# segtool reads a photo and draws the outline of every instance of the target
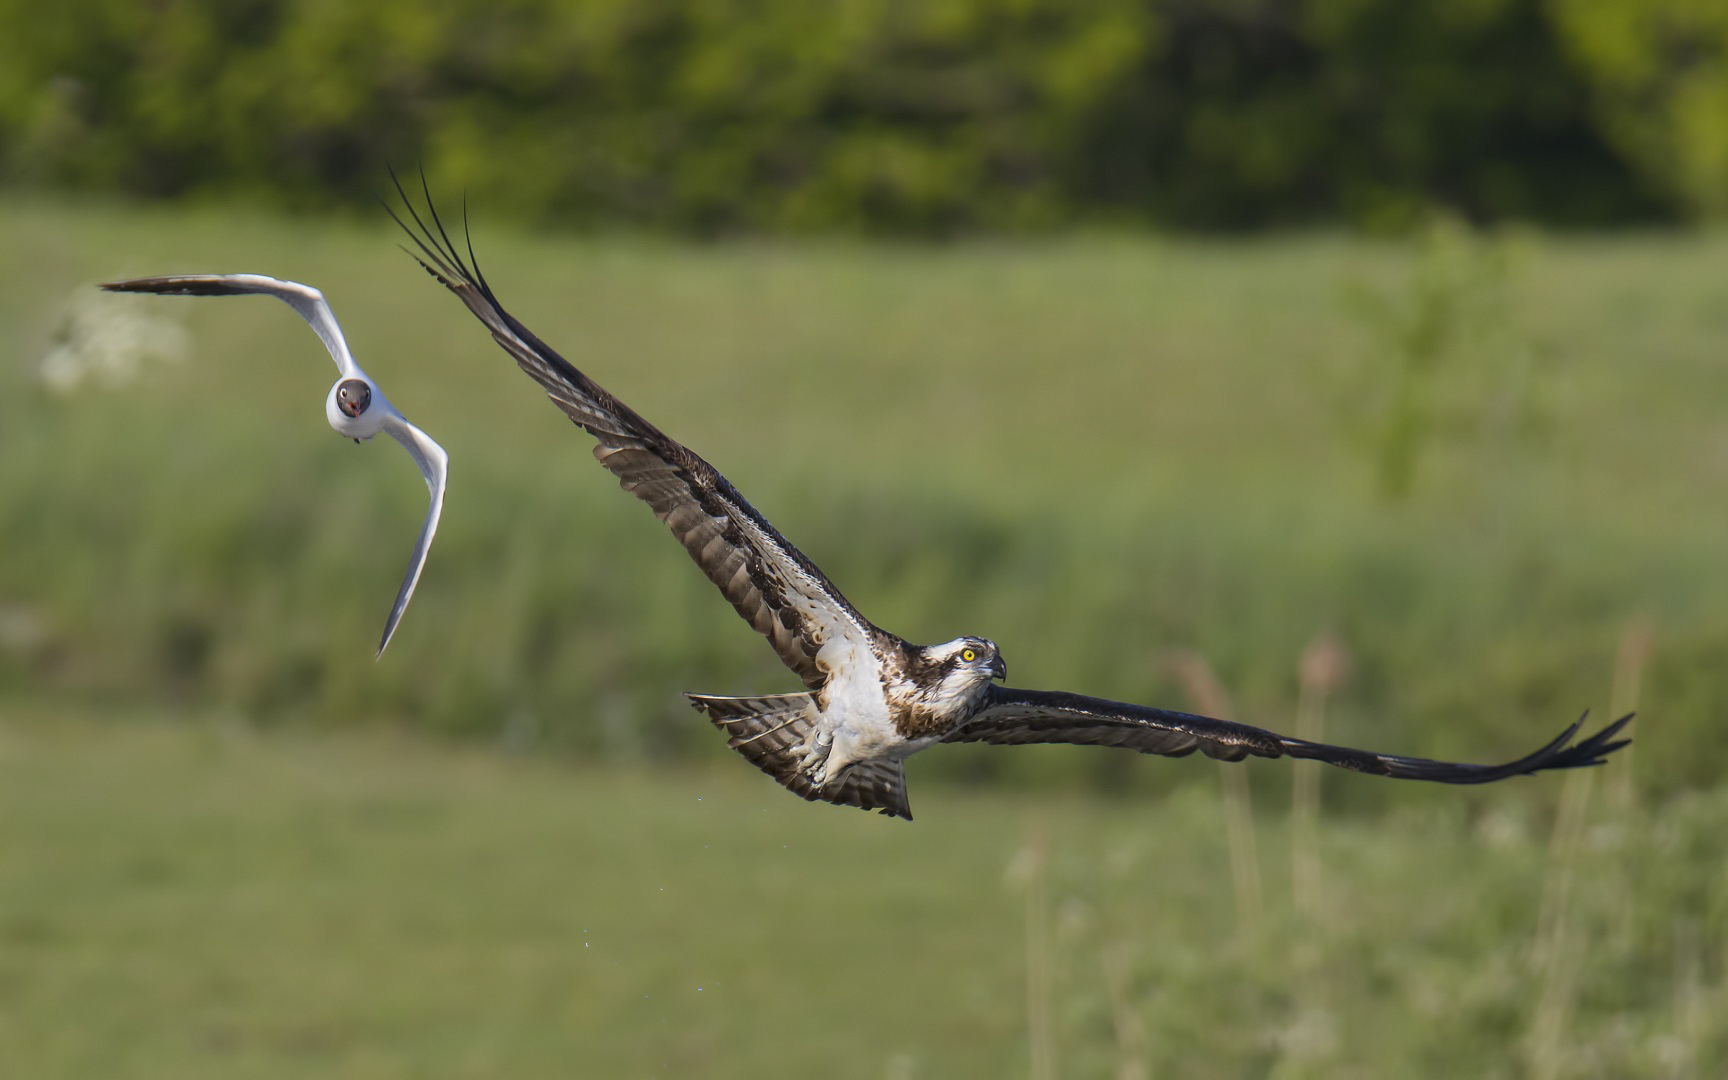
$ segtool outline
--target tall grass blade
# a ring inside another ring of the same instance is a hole
[[[1053,1026],[1053,995],[1054,985],[1051,916],[1048,892],[1048,833],[1041,821],[1027,824],[1023,840],[1009,868],[1009,878],[1025,888],[1025,969],[1027,1022],[1031,1080],[1057,1080],[1056,1056]]]
[[[1116,1054],[1115,1080],[1149,1080],[1150,1072],[1147,1062],[1146,1047],[1147,1038],[1142,1022],[1133,1007],[1130,997],[1126,942],[1107,943],[1102,952],[1102,968],[1111,1011]]]
[[[1318,919],[1324,908],[1322,872],[1318,848],[1318,822],[1320,810],[1321,765],[1313,762],[1294,762],[1292,789],[1292,896],[1298,912],[1310,920]],[[1324,633],[1316,636],[1305,649],[1299,666],[1300,683],[1294,735],[1310,742],[1324,742],[1324,713],[1327,700],[1348,675],[1350,652],[1335,635]]]
[[[1647,613],[1641,613],[1629,618],[1622,631],[1614,665],[1610,715],[1623,716],[1638,709],[1644,676],[1652,653],[1655,628],[1653,618]],[[1612,792],[1612,803],[1619,811],[1631,808],[1636,802],[1635,767],[1635,741],[1620,751],[1616,763]]]
[[[1247,773],[1240,763],[1220,763],[1220,783],[1236,906],[1241,929],[1248,934],[1260,924],[1264,905],[1250,788]],[[1197,710],[1223,720],[1234,720],[1234,709],[1229,696],[1204,657],[1195,652],[1182,651],[1171,654],[1167,661]]]

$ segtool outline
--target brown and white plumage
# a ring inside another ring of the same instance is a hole
[[[700,568],[804,683],[805,693],[739,698],[688,695],[745,758],[799,796],[911,818],[904,790],[904,758],[937,742],[1064,743],[1110,746],[1179,758],[1198,750],[1219,760],[1287,756],[1312,759],[1366,773],[1450,783],[1479,783],[1545,770],[1598,764],[1627,741],[1616,738],[1629,716],[1572,745],[1582,720],[1537,752],[1501,766],[1481,766],[1393,756],[1293,739],[1247,725],[1066,693],[1022,690],[995,685],[1007,671],[995,643],[971,636],[934,646],[916,646],[873,625],[712,466],[629,408],[552,350],[503,309],[475,262],[470,243],[465,259],[446,232],[427,193],[428,222],[397,185],[413,224],[397,219],[415,243],[422,266],[458,297],[571,420],[596,438],[595,456],[670,529]]]
[[[817,656],[825,643],[840,640],[862,647],[876,631],[807,558],[780,535],[711,465],[651,424],[557,354],[501,307],[471,257],[465,263],[434,218],[435,236],[408,205],[421,234],[408,230],[426,257],[421,264],[459,298],[572,421],[596,438],[595,457],[618,478],[622,487],[647,503],[745,620],[766,637],[782,661],[813,690],[825,681]]]

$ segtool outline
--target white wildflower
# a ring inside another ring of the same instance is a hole
[[[190,353],[190,338],[184,328],[170,316],[147,312],[137,299],[82,291],[70,300],[55,335],[53,346],[39,364],[38,375],[53,392],[70,393],[89,383],[110,387],[125,385],[137,379],[152,364],[176,364],[184,362]]]

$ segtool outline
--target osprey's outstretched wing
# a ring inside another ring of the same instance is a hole
[[[1368,774],[1458,784],[1485,783],[1544,770],[1596,765],[1631,740],[1614,738],[1632,718],[1629,714],[1576,744],[1571,742],[1584,720],[1574,724],[1553,741],[1528,756],[1500,765],[1464,764],[1390,755],[1296,739],[1244,724],[1177,712],[1060,692],[992,687],[985,708],[942,741],[1005,744],[1062,743],[1118,747],[1176,758],[1198,751],[1220,760],[1237,761],[1249,756],[1306,758]]]
[[[867,649],[877,630],[855,610],[816,567],[751,506],[721,474],[699,456],[658,429],[555,352],[503,309],[477,266],[470,242],[466,260],[450,239],[425,191],[429,222],[423,220],[397,182],[413,226],[386,207],[416,245],[421,266],[458,297],[571,420],[596,438],[595,456],[619,479],[622,487],[647,503],[745,620],[767,637],[782,661],[812,689],[821,687],[827,675],[816,663],[816,652],[831,641],[847,650]]]

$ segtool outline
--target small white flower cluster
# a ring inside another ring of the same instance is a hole
[[[112,388],[134,382],[152,363],[184,363],[191,349],[190,337],[180,324],[168,317],[145,313],[139,304],[129,303],[127,298],[95,294],[87,296],[81,292],[69,302],[53,344],[38,366],[38,376],[51,391],[71,393],[90,383]]]

